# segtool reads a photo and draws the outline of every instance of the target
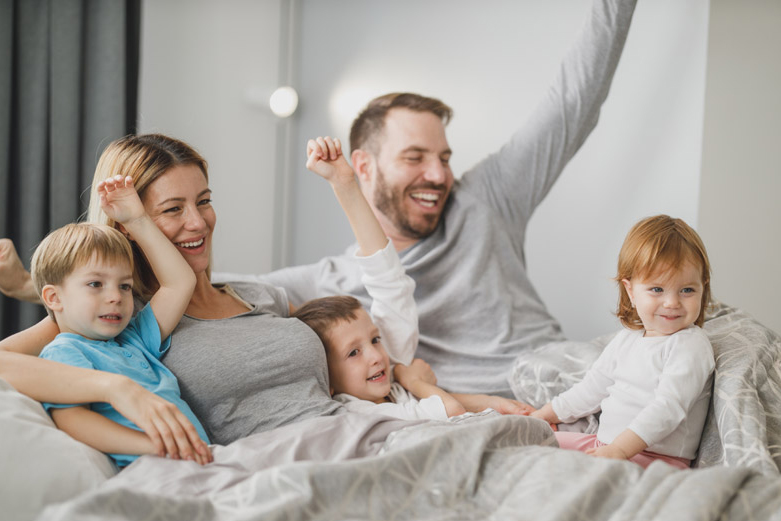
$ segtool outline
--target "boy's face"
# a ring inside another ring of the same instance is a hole
[[[343,393],[380,404],[390,392],[390,364],[389,357],[380,340],[379,332],[369,316],[363,309],[358,309],[356,321],[341,320],[331,327],[327,334],[328,342],[327,350],[330,384],[334,394]]]
[[[664,336],[673,334],[692,325],[699,318],[703,294],[702,271],[690,262],[686,262],[680,269],[674,270],[666,269],[646,278],[638,278],[631,281],[626,279],[622,281],[645,329],[645,336]]]
[[[75,333],[93,340],[108,340],[117,336],[127,325],[132,317],[133,307],[132,284],[132,271],[129,264],[123,262],[110,264],[97,259],[94,254],[88,263],[73,270],[60,285],[47,285],[44,289],[44,298],[49,306],[54,312],[61,332]]]

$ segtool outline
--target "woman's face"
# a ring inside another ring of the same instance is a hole
[[[216,215],[211,204],[211,195],[206,178],[199,168],[193,165],[180,165],[170,169],[149,185],[144,192],[142,199],[146,210],[160,230],[177,248],[196,274],[205,272],[209,265],[212,235],[216,221]]]

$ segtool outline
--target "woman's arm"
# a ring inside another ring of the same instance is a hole
[[[5,351],[10,351],[27,355],[38,356],[44,347],[53,340],[60,331],[56,323],[48,317],[46,317],[38,323],[26,329],[8,337],[0,341],[0,352]]]
[[[151,440],[158,454],[167,454],[173,458],[194,459],[194,452],[206,457],[210,454],[207,446],[200,438],[196,429],[176,406],[142,387],[127,377],[117,374],[75,367],[44,359],[0,350],[0,376],[22,393],[38,401],[56,403],[82,403],[103,402],[110,403],[118,412],[141,428]]]
[[[195,275],[185,259],[157,226],[146,212],[134,186],[132,176],[123,177],[119,175],[100,182],[97,186],[97,193],[100,198],[101,207],[108,217],[120,223],[138,245],[147,259],[159,283],[159,288],[152,297],[150,303],[159,326],[161,339],[168,337],[178,324],[191,299],[196,281]]]

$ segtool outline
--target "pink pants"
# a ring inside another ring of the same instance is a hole
[[[559,432],[554,433],[561,448],[571,450],[575,450],[584,452],[588,449],[606,445],[599,441],[595,434],[588,434],[573,432]],[[660,460],[676,468],[687,469],[690,467],[690,460],[682,458],[665,455],[647,451],[642,451],[630,459],[630,460],[646,469],[654,460]]]

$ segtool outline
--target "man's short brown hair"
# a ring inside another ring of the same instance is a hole
[[[328,333],[335,324],[342,321],[352,321],[358,318],[357,311],[362,308],[361,303],[355,298],[351,296],[329,296],[308,301],[292,313],[290,317],[299,319],[312,329],[320,338],[324,346],[328,349]]]
[[[389,93],[372,100],[353,122],[350,134],[350,143],[351,151],[359,149],[367,150],[376,155],[379,151],[376,138],[383,131],[387,114],[392,108],[405,108],[417,112],[429,112],[437,116],[446,126],[452,118],[453,112],[451,108],[438,99],[424,96],[413,93]]]

